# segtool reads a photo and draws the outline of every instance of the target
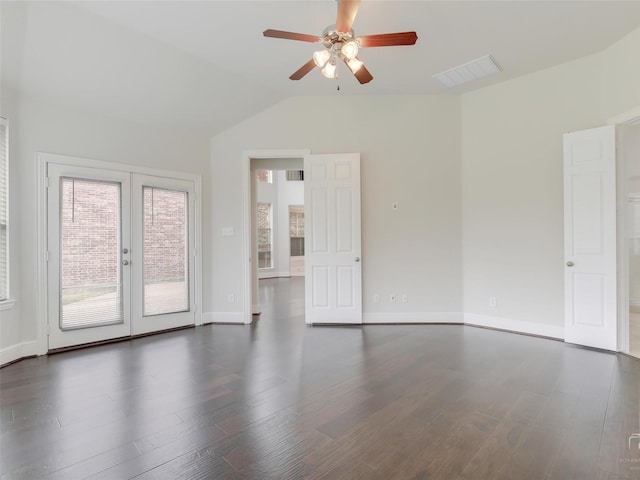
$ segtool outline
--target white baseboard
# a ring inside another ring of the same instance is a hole
[[[460,312],[406,312],[402,313],[386,312],[381,313],[363,313],[363,324],[409,324],[432,323],[444,323],[463,324],[463,314]]]
[[[0,366],[14,361],[23,358],[37,355],[37,341],[31,341],[29,342],[24,342],[4,348],[0,350]]]
[[[207,324],[210,323],[223,323],[244,324],[244,316],[242,312],[206,312],[203,316],[203,323]]]
[[[564,340],[564,328],[560,326],[522,321],[506,318],[483,315],[466,313],[464,315],[464,324],[466,325],[487,327],[504,330],[553,338]]]
[[[637,299],[631,298],[629,302],[630,302],[630,306],[635,307],[640,307],[640,299]]]
[[[363,313],[363,324],[424,324],[437,323],[460,324],[485,327],[553,338],[564,340],[564,328],[558,326],[522,321],[506,318],[457,312],[411,312],[401,313],[386,312],[382,313]]]

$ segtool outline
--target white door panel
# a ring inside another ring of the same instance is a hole
[[[599,128],[566,134],[564,138],[565,265],[565,340],[571,343],[611,350],[617,349],[616,269],[616,188],[615,165],[615,130],[613,126]]]
[[[337,154],[333,155],[305,155],[305,210],[306,214],[305,251],[305,311],[306,323],[362,323],[361,261],[360,188],[360,154]]]
[[[48,287],[49,349],[53,349],[96,342],[130,335],[130,275],[128,255],[124,252],[130,246],[130,175],[124,172],[78,167],[49,163],[47,171],[49,185],[47,190],[48,220]]]
[[[195,324],[194,306],[195,302],[194,274],[195,266],[194,249],[195,199],[193,182],[146,175],[134,174],[132,182],[134,195],[132,201],[132,231],[136,247],[131,251],[132,289],[132,334],[136,335]]]

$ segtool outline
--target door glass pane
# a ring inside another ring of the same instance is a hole
[[[143,239],[144,243],[143,260],[144,289],[143,294],[144,300],[143,315],[147,316],[189,311],[188,232],[187,226],[188,210],[188,194],[184,192],[144,186],[143,191],[144,212]]]
[[[258,268],[262,269],[271,268],[273,267],[272,258],[272,230],[273,226],[272,221],[272,206],[268,203],[257,203],[257,224],[258,246]]]
[[[120,323],[124,321],[121,285],[122,275],[119,259],[120,245],[121,206],[120,183],[105,182],[73,178],[61,178],[60,230],[61,234],[60,328],[64,330]]]

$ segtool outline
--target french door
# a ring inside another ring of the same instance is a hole
[[[49,349],[78,345],[194,324],[195,320],[194,271],[195,236],[194,231],[194,182],[118,171],[49,163],[47,171],[48,182],[47,199],[48,210],[47,257]]]

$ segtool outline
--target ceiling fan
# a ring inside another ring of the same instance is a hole
[[[288,78],[292,80],[299,80],[316,67],[320,68],[323,75],[328,78],[336,78],[336,71],[339,60],[344,62],[359,82],[364,85],[374,78],[358,57],[359,48],[407,45],[414,45],[418,39],[416,31],[369,35],[356,37],[352,27],[360,5],[361,0],[337,0],[338,8],[336,24],[328,27],[323,31],[322,36],[317,36],[279,30],[267,29],[262,33],[266,37],[285,39],[324,44],[324,49],[315,52],[312,58]]]

